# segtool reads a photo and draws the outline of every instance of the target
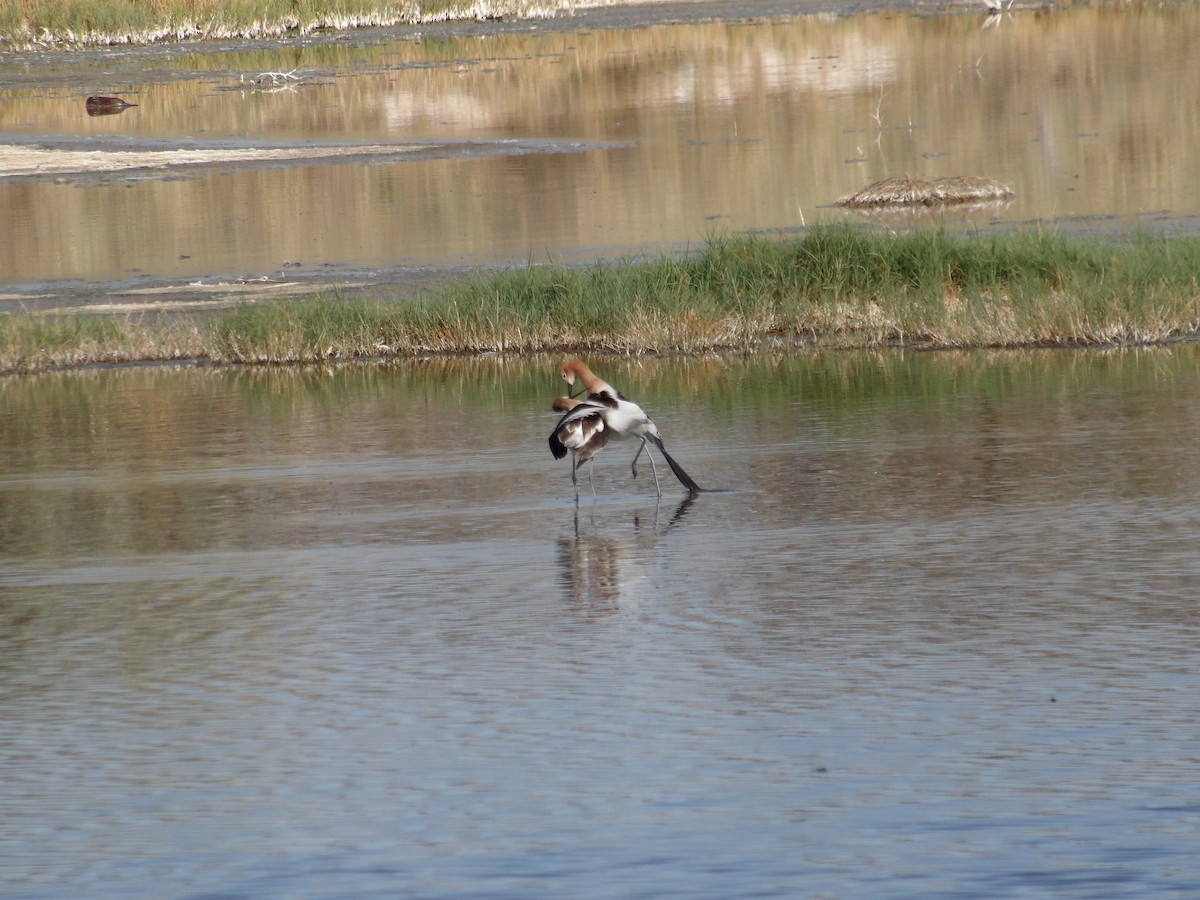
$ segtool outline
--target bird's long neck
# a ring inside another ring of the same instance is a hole
[[[580,360],[574,360],[564,369],[564,373],[574,376],[571,381],[572,386],[577,379],[582,385],[578,393],[589,395],[603,395],[615,398],[619,397],[618,392],[610,385],[601,379],[584,363]],[[570,397],[577,396],[573,392]]]
[[[593,378],[590,383],[585,384],[589,395],[609,397],[615,399],[622,399],[620,393],[612,386],[606,382],[597,378]]]
[[[614,387],[594,374],[589,368],[583,366],[579,372],[580,379],[589,395],[597,395],[610,397],[614,399],[620,399],[621,395]]]

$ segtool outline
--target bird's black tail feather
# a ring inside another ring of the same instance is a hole
[[[695,494],[703,491],[704,489],[698,485],[678,463],[669,455],[660,439],[650,438],[655,446],[662,455],[679,481],[687,488],[690,494]]]

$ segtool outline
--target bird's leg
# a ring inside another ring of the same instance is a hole
[[[595,457],[592,457],[590,466],[589,467],[589,478],[594,500],[596,499],[596,492],[594,482],[594,475]]]
[[[656,487],[657,496],[661,497],[662,493],[652,452],[646,449],[647,456],[650,459],[654,476]],[[645,440],[643,437],[642,448],[645,449]]]
[[[571,477],[572,483],[575,493],[576,501],[578,501],[577,468],[575,457],[575,453],[572,453],[571,468]]]
[[[638,473],[637,468],[637,463],[643,450],[645,449],[645,441],[643,440],[639,446],[638,450],[631,464],[632,477],[636,479]]]

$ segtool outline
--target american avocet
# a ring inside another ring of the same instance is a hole
[[[642,409],[600,378],[581,360],[573,359],[562,365],[560,374],[571,389],[577,380],[582,383],[581,391],[567,394],[569,399],[586,390],[588,398],[568,411],[559,422],[550,439],[552,452],[559,445],[566,446],[560,435],[562,429],[571,427],[575,421],[599,418],[611,438],[640,440],[640,444],[631,466],[633,477],[637,474],[636,464],[644,449],[650,458],[658,495],[662,493],[653,456],[647,446],[651,444],[661,453],[675,475],[691,494],[695,494],[703,490],[666,451],[658,428]],[[555,453],[557,459],[566,454],[565,450]]]

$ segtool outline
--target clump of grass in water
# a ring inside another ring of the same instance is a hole
[[[129,319],[83,314],[21,314],[0,315],[0,373],[21,372],[104,363],[117,363],[152,360],[162,361],[204,358],[208,354],[200,330],[187,319],[161,321],[148,325]]]
[[[0,316],[0,361],[5,371],[30,370],[56,366],[112,360],[114,349],[130,336],[118,321],[80,316]]]
[[[381,349],[373,338],[390,307],[361,300],[348,300],[334,296],[304,301],[279,301],[245,305],[217,318],[207,326],[206,337],[210,359],[254,363],[279,362],[308,362],[331,358],[356,358],[379,354]]]
[[[958,238],[938,231],[891,237],[843,228],[817,230],[783,252],[795,255],[791,273],[793,306],[810,302],[808,313],[794,307],[791,317],[798,325],[809,319],[816,334],[847,334],[866,344],[904,340],[939,346],[1010,346],[1162,341],[1181,334],[1196,334],[1198,323],[1196,272],[1200,257],[1200,240],[1139,237],[1131,243],[1115,244],[1028,233]]]
[[[1200,333],[1200,239],[1140,237],[1120,245],[1037,234],[957,237],[938,232],[890,235],[846,227],[812,229],[794,241],[751,237],[714,241],[705,251],[689,258],[596,264],[585,268],[531,267],[452,284],[418,301],[392,303],[330,296],[254,304],[195,321],[168,315],[149,325],[103,319],[0,316],[0,370],[16,371],[93,361],[206,357],[218,362],[304,362],[436,352],[606,351],[627,354],[747,349],[773,342],[814,340],[830,346],[869,347],[900,343],[929,347],[1069,345],[1159,342]]]

